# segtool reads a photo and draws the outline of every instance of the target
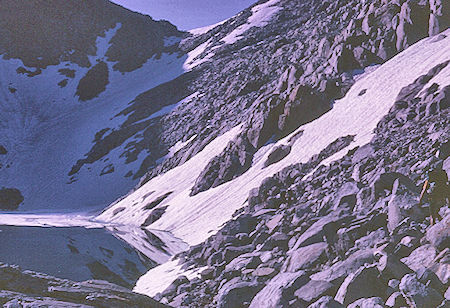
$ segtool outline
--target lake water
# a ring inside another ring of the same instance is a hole
[[[132,236],[127,232],[123,231],[117,234],[101,228],[67,227],[68,228],[13,226],[4,226],[0,227],[0,262],[19,265],[23,269],[31,270],[44,273],[61,278],[65,278],[76,281],[95,279],[105,280],[128,287],[132,287],[139,277],[149,269],[155,266],[158,262],[150,258],[122,239],[128,236],[132,237],[145,231],[131,232]],[[164,255],[168,258],[169,254],[158,236],[147,231],[146,238],[142,239],[146,243],[148,251],[159,251],[159,256]]]

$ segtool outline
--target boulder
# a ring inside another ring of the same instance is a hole
[[[247,253],[237,257],[227,264],[225,268],[225,271],[235,270],[252,269],[256,268],[258,266],[262,263],[260,257],[256,255],[253,253]]]
[[[346,277],[344,281],[339,288],[335,297],[335,300],[346,306],[361,298],[377,297],[381,297],[385,295],[385,291],[386,287],[381,282],[378,277],[379,273],[377,268],[373,265],[369,266],[364,266],[360,268],[355,272]]]
[[[334,298],[330,296],[324,296],[312,304],[307,307],[310,308],[344,308],[345,306],[334,300]]]
[[[387,300],[385,304],[386,304],[387,307],[397,308],[398,307],[407,307],[407,303],[404,297],[401,292],[394,292]]]
[[[241,134],[229,143],[221,154],[211,159],[210,161],[202,171],[196,180],[190,194],[192,196],[232,180],[246,172],[251,167],[253,156],[255,149],[248,139],[245,134]]]
[[[407,302],[409,306],[420,308],[436,307],[443,301],[443,297],[437,291],[430,287],[425,285],[420,282],[415,274],[406,274],[402,279],[399,287]]]
[[[323,237],[325,236],[324,227],[332,224],[336,226],[335,230],[337,232],[338,226],[349,220],[350,217],[345,215],[339,215],[339,213],[333,213],[328,215],[321,218],[310,226],[298,239],[293,249],[295,250],[299,248],[323,241]],[[330,227],[330,232],[332,231]]]
[[[432,36],[436,35],[440,32],[450,27],[450,3],[445,0],[429,0],[430,7],[429,30],[429,35]]]
[[[249,282],[243,282],[240,277],[235,277],[223,285],[220,289],[215,299],[218,308],[229,308],[242,307],[246,303],[250,302],[255,295],[260,291],[263,286],[255,281]]]
[[[408,189],[407,185],[402,185],[402,183],[398,177],[394,182],[392,190],[392,194],[388,203],[388,229],[392,233],[404,218],[408,217],[414,220],[420,221],[424,219],[425,213],[418,205],[418,195],[416,190],[412,191]]]
[[[370,298],[365,298],[359,299],[348,306],[348,308],[384,308],[384,301],[379,297],[374,297]]]
[[[399,260],[396,256],[390,254],[386,254],[381,257],[377,266],[382,278],[387,281],[394,279],[401,279],[404,275],[408,274],[413,273],[413,270]]]
[[[400,13],[399,14],[399,23],[396,32],[397,37],[396,46],[398,51],[403,50],[410,46],[422,38],[428,35],[428,31],[429,11],[427,10],[423,1],[421,2],[413,0],[407,0],[402,4]]]
[[[437,254],[435,248],[429,244],[421,246],[416,249],[407,257],[401,259],[401,261],[414,271],[417,271],[423,268],[427,268],[433,264],[433,261]]]
[[[69,303],[58,306],[59,302],[78,303],[77,307],[140,307],[168,307],[159,303],[147,296],[131,292],[131,290],[105,281],[93,280],[78,282],[53,277],[45,274],[28,271],[22,271],[18,266],[11,266],[0,263],[0,288],[4,291],[0,291],[0,302],[5,303],[2,298],[9,298],[10,301],[18,300],[22,304],[26,301],[25,307],[71,307]],[[10,292],[5,297],[5,291],[10,291],[14,292],[12,297]],[[11,302],[11,307],[23,307],[21,306],[13,306]]]
[[[446,248],[440,253],[436,257],[433,261],[433,264],[428,268],[431,270],[436,274],[442,283],[446,284],[447,286],[450,282],[450,248]]]
[[[300,271],[295,273],[280,273],[267,283],[265,287],[254,297],[250,304],[249,308],[258,308],[263,307],[267,308],[284,307],[288,307],[290,301],[293,297],[294,291],[298,289],[309,281],[308,275],[304,271]]]
[[[427,230],[426,237],[431,244],[438,250],[442,250],[445,248],[450,247],[450,215],[447,215],[444,219]]]
[[[277,273],[275,269],[267,267],[259,267],[252,272],[252,275],[256,277],[261,277],[270,278],[276,275],[276,273]]]
[[[4,146],[0,145],[0,155],[6,155],[8,152],[6,148]]]
[[[368,250],[357,251],[346,258],[345,260],[337,262],[330,267],[322,271],[315,274],[311,275],[311,279],[316,280],[322,280],[330,282],[339,284],[343,281],[345,277],[356,271],[362,266],[366,264],[372,264],[375,262],[374,251],[373,249],[366,249]]]
[[[263,250],[271,250],[276,247],[278,247],[282,250],[287,250],[288,246],[289,238],[286,234],[279,232],[277,232],[272,235],[265,241],[260,249]]]
[[[430,287],[443,294],[446,290],[446,286],[442,283],[438,277],[432,270],[428,269],[421,269],[416,273],[419,281],[420,282],[425,285]]]
[[[334,209],[347,208],[351,209],[352,211],[357,202],[357,193],[359,192],[359,188],[355,182],[347,182],[340,187],[337,193],[337,196],[335,200]]]
[[[288,253],[289,256],[286,261],[284,266],[288,272],[295,272],[302,269],[307,269],[312,267],[320,263],[325,260],[326,254],[327,244],[323,242],[313,244],[293,250]]]
[[[285,104],[283,112],[279,117],[278,124],[278,128],[284,137],[289,134],[302,125],[311,122],[331,109],[329,102],[325,100],[313,89],[309,86],[305,85],[298,85],[290,94],[288,102]]]
[[[315,301],[324,296],[334,296],[336,292],[336,288],[335,285],[325,281],[310,280],[309,282],[294,292],[294,295],[303,302],[310,303]]]
[[[273,149],[271,153],[268,155],[267,159],[264,163],[264,167],[267,167],[282,160],[283,159],[289,154],[291,150],[291,146],[287,145],[280,145]]]
[[[400,183],[406,187],[409,190],[413,192],[418,192],[418,188],[416,186],[413,181],[412,181],[406,176],[400,173],[396,172],[386,172],[377,174],[371,182],[371,186],[374,197],[377,198],[382,194],[384,190],[392,191],[394,183],[399,178]]]

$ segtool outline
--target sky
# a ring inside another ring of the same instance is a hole
[[[164,19],[168,20],[175,25],[181,30],[188,30],[214,24],[233,16],[258,0],[109,0],[132,10],[146,14],[157,20]]]

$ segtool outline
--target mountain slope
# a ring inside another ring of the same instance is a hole
[[[259,158],[246,173],[230,182],[192,197],[187,196],[193,184],[193,172],[188,162],[184,165],[191,171],[187,174],[183,174],[183,166],[175,168],[171,172],[150,181],[100,216],[104,217],[114,209],[120,206],[125,208],[114,220],[139,224],[147,216],[139,214],[131,218],[129,213],[145,213],[145,210],[140,208],[139,197],[149,191],[155,191],[155,197],[166,192],[160,183],[172,183],[176,179],[181,183],[188,180],[190,185],[176,187],[182,191],[176,191],[159,205],[165,209],[164,215],[149,227],[168,230],[192,245],[201,244],[213,233],[219,230],[222,225],[231,219],[235,211],[250,204],[249,191],[266,182],[268,177],[291,165],[316,161],[304,175],[314,172],[317,163],[327,165],[341,158],[350,150],[366,144],[373,138],[373,131],[382,119],[394,105],[401,90],[423,75],[427,74],[431,68],[441,65],[441,69],[421,86],[425,89],[436,83],[440,90],[450,85],[450,73],[448,63],[450,56],[449,32],[447,31],[440,37],[429,38],[421,41],[371,72],[361,77],[350,89],[344,98],[335,102],[333,109],[318,119],[301,127],[290,135],[276,143],[267,146],[260,155],[255,154]],[[157,268],[148,273],[148,279],[144,277],[138,282],[136,290],[153,296],[165,288],[159,283],[154,283],[153,276],[158,275],[173,275],[172,268],[163,273]],[[290,145],[290,153],[277,163],[264,167],[270,153],[283,145]],[[344,142],[339,146],[330,147],[328,155],[313,156],[328,148],[337,140],[352,135],[350,142]],[[270,200],[266,200],[255,192],[270,209]],[[207,160],[202,151],[200,155],[202,162]],[[217,139],[217,143],[222,138],[229,139],[224,136]],[[437,54],[435,50],[442,51]],[[214,153],[208,157],[213,157]]]
[[[63,211],[105,206],[126,192],[137,183],[130,175],[137,171],[145,157],[141,155],[130,159],[124,158],[127,143],[114,145],[115,152],[104,151],[89,162],[91,166],[78,172],[73,171],[74,167],[89,151],[93,142],[125,122],[126,118],[118,115],[138,95],[184,73],[183,64],[185,60],[176,45],[184,35],[166,21],[156,22],[149,17],[128,11],[107,1],[35,1],[23,2],[7,1],[2,2],[0,53],[1,72],[0,76],[1,144],[7,153],[0,156],[0,187],[14,188],[19,190],[25,199],[19,210],[45,210],[56,209]],[[153,113],[173,103],[164,101],[152,105]]]

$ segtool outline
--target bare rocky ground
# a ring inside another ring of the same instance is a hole
[[[125,288],[105,281],[95,280],[91,280],[83,282],[75,282],[50,276],[43,274],[30,271],[23,271],[16,266],[12,266],[0,263],[0,305],[10,308],[17,307],[106,307],[147,307],[162,308],[167,306],[159,303],[146,296],[134,293]]]

